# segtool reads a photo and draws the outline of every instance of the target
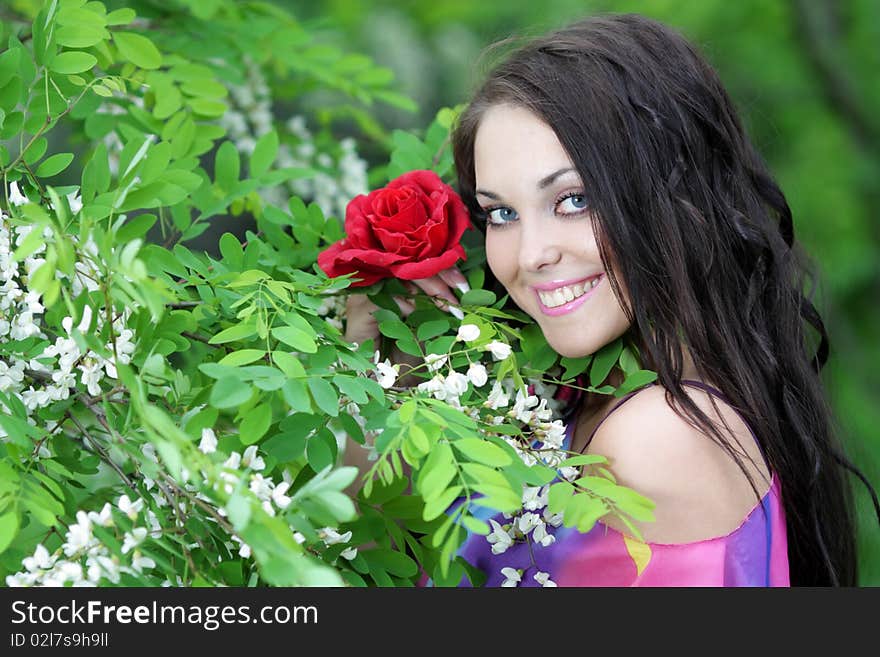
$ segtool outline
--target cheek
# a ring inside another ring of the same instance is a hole
[[[515,261],[512,255],[510,240],[505,240],[497,235],[488,234],[485,241],[485,246],[487,262],[490,269],[495,278],[506,287],[513,277],[515,270]]]

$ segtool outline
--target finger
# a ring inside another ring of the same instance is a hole
[[[469,292],[470,287],[464,275],[459,271],[457,267],[454,266],[440,272],[438,274],[442,281],[451,287],[455,287],[463,293]]]
[[[402,316],[405,317],[409,316],[415,309],[415,305],[403,298],[398,296],[394,296],[393,299],[397,304],[401,311]]]
[[[433,276],[428,278],[414,280],[413,282],[427,294],[433,297],[439,297],[448,301],[453,304],[457,304],[458,300],[453,293],[448,285],[438,276]]]

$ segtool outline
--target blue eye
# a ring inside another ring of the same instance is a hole
[[[588,203],[585,196],[582,194],[570,194],[559,200],[558,204],[561,208],[567,203],[569,208],[563,208],[562,214],[579,214],[588,209]]]
[[[517,213],[510,208],[501,206],[502,207],[488,208],[485,210],[488,224],[493,225],[501,225],[509,223],[517,219]]]

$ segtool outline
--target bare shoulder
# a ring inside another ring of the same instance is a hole
[[[667,400],[665,389],[655,385],[641,391],[612,413],[598,428],[589,446],[588,452],[608,457],[610,468],[620,484],[634,489],[655,501],[655,523],[636,523],[646,540],[659,543],[684,543],[726,535],[740,526],[758,501],[743,472],[730,455],[703,432],[678,415]],[[740,454],[761,495],[765,494],[770,484],[770,476],[761,457],[759,448],[745,423],[728,404],[699,389],[685,385],[684,390],[726,437]],[[609,517],[605,523],[621,531],[626,531],[619,521]],[[724,427],[722,417],[730,429]]]

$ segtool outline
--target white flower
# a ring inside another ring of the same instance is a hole
[[[417,389],[421,392],[430,394],[440,401],[445,400],[447,396],[447,392],[444,383],[444,378],[440,375],[435,375],[432,379],[418,384]]]
[[[468,383],[468,377],[458,372],[452,372],[445,380],[444,385],[448,393],[453,396],[456,397],[467,391]]]
[[[334,528],[326,527],[318,531],[319,536],[327,546],[335,544],[348,542],[352,536],[352,532],[348,531],[341,535]]]
[[[147,533],[147,529],[144,527],[133,528],[132,532],[125,532],[123,545],[121,549],[121,553],[125,554],[142,543],[146,537]]]
[[[538,487],[524,486],[522,499],[523,507],[528,511],[535,511],[547,505],[547,494],[546,487]]]
[[[429,371],[435,372],[441,369],[447,363],[447,356],[429,353],[425,357],[424,361],[427,366]]]
[[[68,529],[66,538],[66,542],[63,547],[66,555],[71,556],[86,548],[90,547],[93,541],[92,528],[91,522],[84,511],[77,511],[77,524],[71,525]]]
[[[495,360],[503,360],[512,354],[512,349],[508,344],[498,341],[492,341],[484,348],[490,352]]]
[[[480,336],[481,332],[479,326],[472,324],[462,324],[458,330],[456,338],[457,341],[470,342],[476,341]]]
[[[72,192],[66,195],[72,214],[76,214],[82,209],[83,205],[81,197],[76,192]]]
[[[554,535],[547,532],[545,523],[539,520],[532,533],[532,538],[543,546],[547,547],[555,542],[556,539]]]
[[[30,202],[28,198],[21,192],[16,181],[9,184],[9,193],[8,197],[9,203],[15,206],[19,206],[24,205]]]
[[[273,489],[271,496],[273,502],[282,510],[291,504],[291,498],[285,494],[290,485],[288,482],[282,482]]]
[[[97,396],[101,394],[101,389],[98,384],[104,376],[101,363],[94,359],[90,358],[85,358],[80,368],[82,373],[81,378],[81,383],[86,386],[90,395]]]
[[[141,573],[144,568],[153,568],[157,565],[154,560],[148,557],[142,555],[136,552],[134,557],[132,560],[132,567],[137,573]]]
[[[339,555],[347,560],[353,560],[357,555],[358,549],[354,547],[349,547],[341,552]]]
[[[117,505],[120,511],[128,516],[132,520],[136,519],[138,514],[142,509],[145,501],[141,498],[139,498],[134,502],[132,502],[127,495],[123,494],[118,500]]]
[[[92,512],[87,513],[89,518],[94,524],[105,527],[109,527],[113,525],[113,518],[111,514],[111,507],[110,503],[105,503],[100,513]]]
[[[250,445],[245,451],[242,457],[241,462],[244,467],[257,471],[262,471],[265,467],[265,463],[262,457],[257,456],[257,445]]]
[[[526,424],[530,424],[534,416],[533,412],[527,410],[539,404],[536,396],[524,394],[522,390],[517,390],[513,408],[509,413],[518,420]]]
[[[558,527],[563,524],[564,518],[562,513],[558,513],[554,514],[550,512],[549,507],[545,507],[542,515],[546,523],[554,527]]]
[[[538,572],[534,575],[534,579],[544,587],[557,587],[556,583],[549,579],[550,577],[549,573],[543,572]]]
[[[496,521],[490,518],[489,521],[493,531],[487,535],[487,540],[492,546],[492,553],[496,555],[504,553],[509,548],[513,545],[513,540],[509,533]]]
[[[516,587],[521,581],[521,575],[519,571],[510,567],[501,568],[501,572],[506,578],[504,582],[502,582],[501,587]]]
[[[528,512],[519,517],[517,521],[517,527],[522,534],[527,534],[541,522],[540,518],[536,513]]]
[[[273,484],[271,480],[264,478],[261,474],[257,473],[252,476],[249,488],[259,499],[264,500],[268,499],[272,493],[272,488]]]
[[[391,365],[390,360],[386,359],[384,362],[376,364],[377,380],[380,386],[385,389],[391,388],[395,384],[398,374],[399,365]]]
[[[215,452],[217,447],[218,441],[213,429],[209,428],[203,428],[200,442],[198,448],[201,451],[206,454],[210,454]]]
[[[479,363],[472,363],[467,373],[467,377],[475,387],[480,387],[486,384],[488,380],[488,374],[485,366]]]
[[[22,563],[29,573],[38,570],[48,570],[54,566],[57,557],[51,556],[43,545],[39,543],[32,557],[25,558]]]

